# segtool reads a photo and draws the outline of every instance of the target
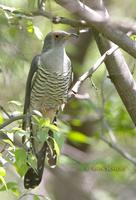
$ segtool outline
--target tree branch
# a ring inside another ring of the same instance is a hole
[[[126,159],[130,161],[130,162],[136,166],[136,159],[130,155],[130,154],[120,147],[116,145],[116,144],[109,141],[104,137],[102,136],[100,136],[100,139],[107,144],[109,144],[107,145],[116,151],[120,154]]]
[[[0,110],[4,111],[2,112],[5,113],[8,118],[12,118],[11,117],[8,113],[3,106],[0,106]]]
[[[79,90],[80,87],[84,81],[88,78],[92,76],[92,75],[100,66],[106,59],[108,57],[114,53],[119,47],[117,46],[115,46],[111,48],[104,53],[97,61],[94,65],[93,67],[92,67],[86,72],[81,76],[80,77],[76,83],[75,83],[70,92],[68,97],[70,98],[72,96],[77,94]]]
[[[54,15],[50,12],[45,11],[41,10],[38,10],[30,12],[30,11],[28,12],[22,11],[12,7],[10,7],[0,4],[0,10],[2,10],[6,12],[8,12],[21,18],[26,18],[30,19],[37,16],[42,16],[47,18],[51,20],[53,23],[58,24],[60,23],[63,24],[69,25],[73,27],[87,27],[87,23],[83,20],[78,20],[68,19],[64,17],[59,17],[61,16]]]
[[[109,73],[109,77],[114,85],[124,104],[134,124],[136,125],[136,83],[133,77],[125,60],[120,50],[118,50],[107,59],[105,61],[106,67]],[[96,41],[98,47],[101,54],[102,54],[108,49],[112,47],[117,46],[100,35],[96,30],[93,30]]]
[[[41,9],[34,11],[28,12],[17,9],[13,7],[10,7],[0,4],[0,9],[6,12],[8,12],[21,18],[26,18],[30,19],[37,16],[41,16],[45,17],[49,19],[55,24],[64,24],[69,25],[73,27],[92,27],[92,25],[91,25],[84,20],[78,20],[70,19],[63,17],[55,15],[50,12]],[[126,23],[126,21],[120,21],[119,23],[110,21],[112,27],[115,27],[113,28],[118,29],[126,33],[130,31],[133,33],[136,33],[136,22],[134,21],[130,21]],[[41,4],[38,6],[39,7]]]
[[[82,1],[76,0],[68,0],[70,1],[64,0],[56,0],[56,2],[69,11],[77,15],[81,18],[86,21],[89,26],[92,26],[101,33],[107,38],[116,44],[131,55],[135,58],[136,58],[136,42],[135,42],[128,37],[128,36],[118,29],[113,25],[109,19],[108,21],[107,14],[105,18],[105,16],[100,16],[97,12],[90,8],[86,5],[81,2]]]
[[[2,124],[0,126],[0,130],[12,123],[19,120],[24,119],[25,119],[25,118],[30,116],[30,114],[23,114],[25,115],[21,115],[13,117],[7,120]]]

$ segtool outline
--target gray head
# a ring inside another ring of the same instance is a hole
[[[59,47],[57,46],[61,47],[60,46],[64,47],[67,41],[72,37],[76,37],[79,36],[74,33],[70,33],[63,31],[53,31],[55,32],[51,32],[46,35],[44,42],[43,48],[42,50],[43,52],[48,50],[54,47]]]

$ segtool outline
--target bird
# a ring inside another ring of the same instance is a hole
[[[27,80],[26,85],[25,99],[24,106],[24,114],[33,113],[35,110],[40,112],[44,118],[49,118],[51,123],[56,125],[56,120],[57,114],[61,109],[63,105],[67,103],[68,93],[71,84],[72,78],[72,74],[71,61],[66,52],[65,47],[70,38],[74,37],[78,37],[78,35],[74,33],[70,33],[65,31],[59,30],[61,31],[53,31],[47,34],[44,40],[44,44],[41,53],[35,56],[32,61]],[[50,129],[48,132],[48,136],[47,141],[44,141],[37,145],[37,141],[34,139],[38,132],[33,126],[32,119],[29,119],[29,123],[24,119],[22,124],[22,128],[26,131],[27,125],[30,124],[31,130],[31,135],[30,133],[31,138],[30,143],[31,141],[32,148],[37,160],[37,169],[35,170],[30,165],[24,177],[24,185],[25,189],[34,188],[39,185],[42,179],[43,172],[44,168],[45,157],[47,156],[48,161],[53,168],[56,163],[57,156],[54,147],[53,133]]]

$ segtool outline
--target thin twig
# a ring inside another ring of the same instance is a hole
[[[2,124],[0,125],[0,129],[2,129],[12,123],[19,120],[24,119],[29,116],[31,115],[25,114],[23,115],[21,115],[13,117],[7,120]]]
[[[102,141],[109,145],[109,147],[113,149],[123,156],[124,158],[128,160],[133,164],[136,166],[136,159],[131,156],[128,152],[117,145],[117,140],[115,136],[115,135],[112,130],[108,124],[104,119],[104,115],[105,103],[106,100],[104,94],[104,88],[103,90],[104,85],[104,81],[103,81],[101,86],[101,90],[102,104],[102,111],[103,111],[102,115],[102,119],[101,134],[99,137]],[[105,127],[108,131],[111,141],[107,140],[103,135],[104,129]]]
[[[117,46],[115,46],[111,48],[102,55],[97,61],[94,65],[93,67],[92,67],[86,72],[82,75],[74,85],[69,93],[69,96],[68,97],[70,98],[76,94],[77,94],[82,83],[88,78],[92,76],[92,75],[100,66],[105,60],[106,58],[112,54],[120,47]]]
[[[55,15],[50,12],[44,11],[46,10],[41,9],[34,11],[28,12],[17,9],[16,8],[7,6],[0,4],[0,9],[6,12],[8,12],[21,18],[26,18],[30,19],[36,16],[42,16],[47,18],[51,20],[53,23],[58,24],[64,24],[69,25],[73,27],[93,27],[84,20],[76,20],[70,19],[63,17]],[[116,28],[118,28],[124,32],[133,31],[131,32],[136,33],[136,23],[131,21],[128,23],[124,22],[116,23],[118,22],[113,22],[111,21],[112,26]],[[38,4],[38,7],[42,6],[40,5],[42,4]]]
[[[65,24],[75,27],[88,27],[87,24],[84,20],[76,20],[68,19],[64,17],[62,17],[55,15],[50,12],[44,11],[42,9],[30,12],[30,11],[28,12],[19,10],[13,7],[10,7],[0,4],[0,10],[2,10],[6,12],[11,13],[13,15],[15,15],[21,18],[26,18],[30,19],[36,16],[41,16],[45,17],[49,19],[54,23],[57,24],[62,23],[60,24]]]
[[[110,147],[115,150],[120,154],[126,159],[130,161],[130,162],[136,166],[136,159],[133,157],[127,152],[125,152],[127,151],[123,149],[116,144],[109,141],[103,136],[101,134],[100,138],[102,141],[109,145],[109,147]]]
[[[3,106],[0,106],[0,110],[4,111],[2,112],[6,114],[8,118],[12,118],[11,117],[8,113]]]

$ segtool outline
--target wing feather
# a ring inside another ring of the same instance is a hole
[[[30,99],[32,84],[34,76],[38,68],[38,63],[40,56],[41,55],[38,55],[34,57],[32,61],[31,65],[27,79],[26,85],[25,96],[24,107],[23,114],[27,114],[27,113],[29,110],[30,103]],[[28,120],[24,119],[23,118],[22,129],[25,130],[26,130],[26,126],[27,122],[26,121]]]

